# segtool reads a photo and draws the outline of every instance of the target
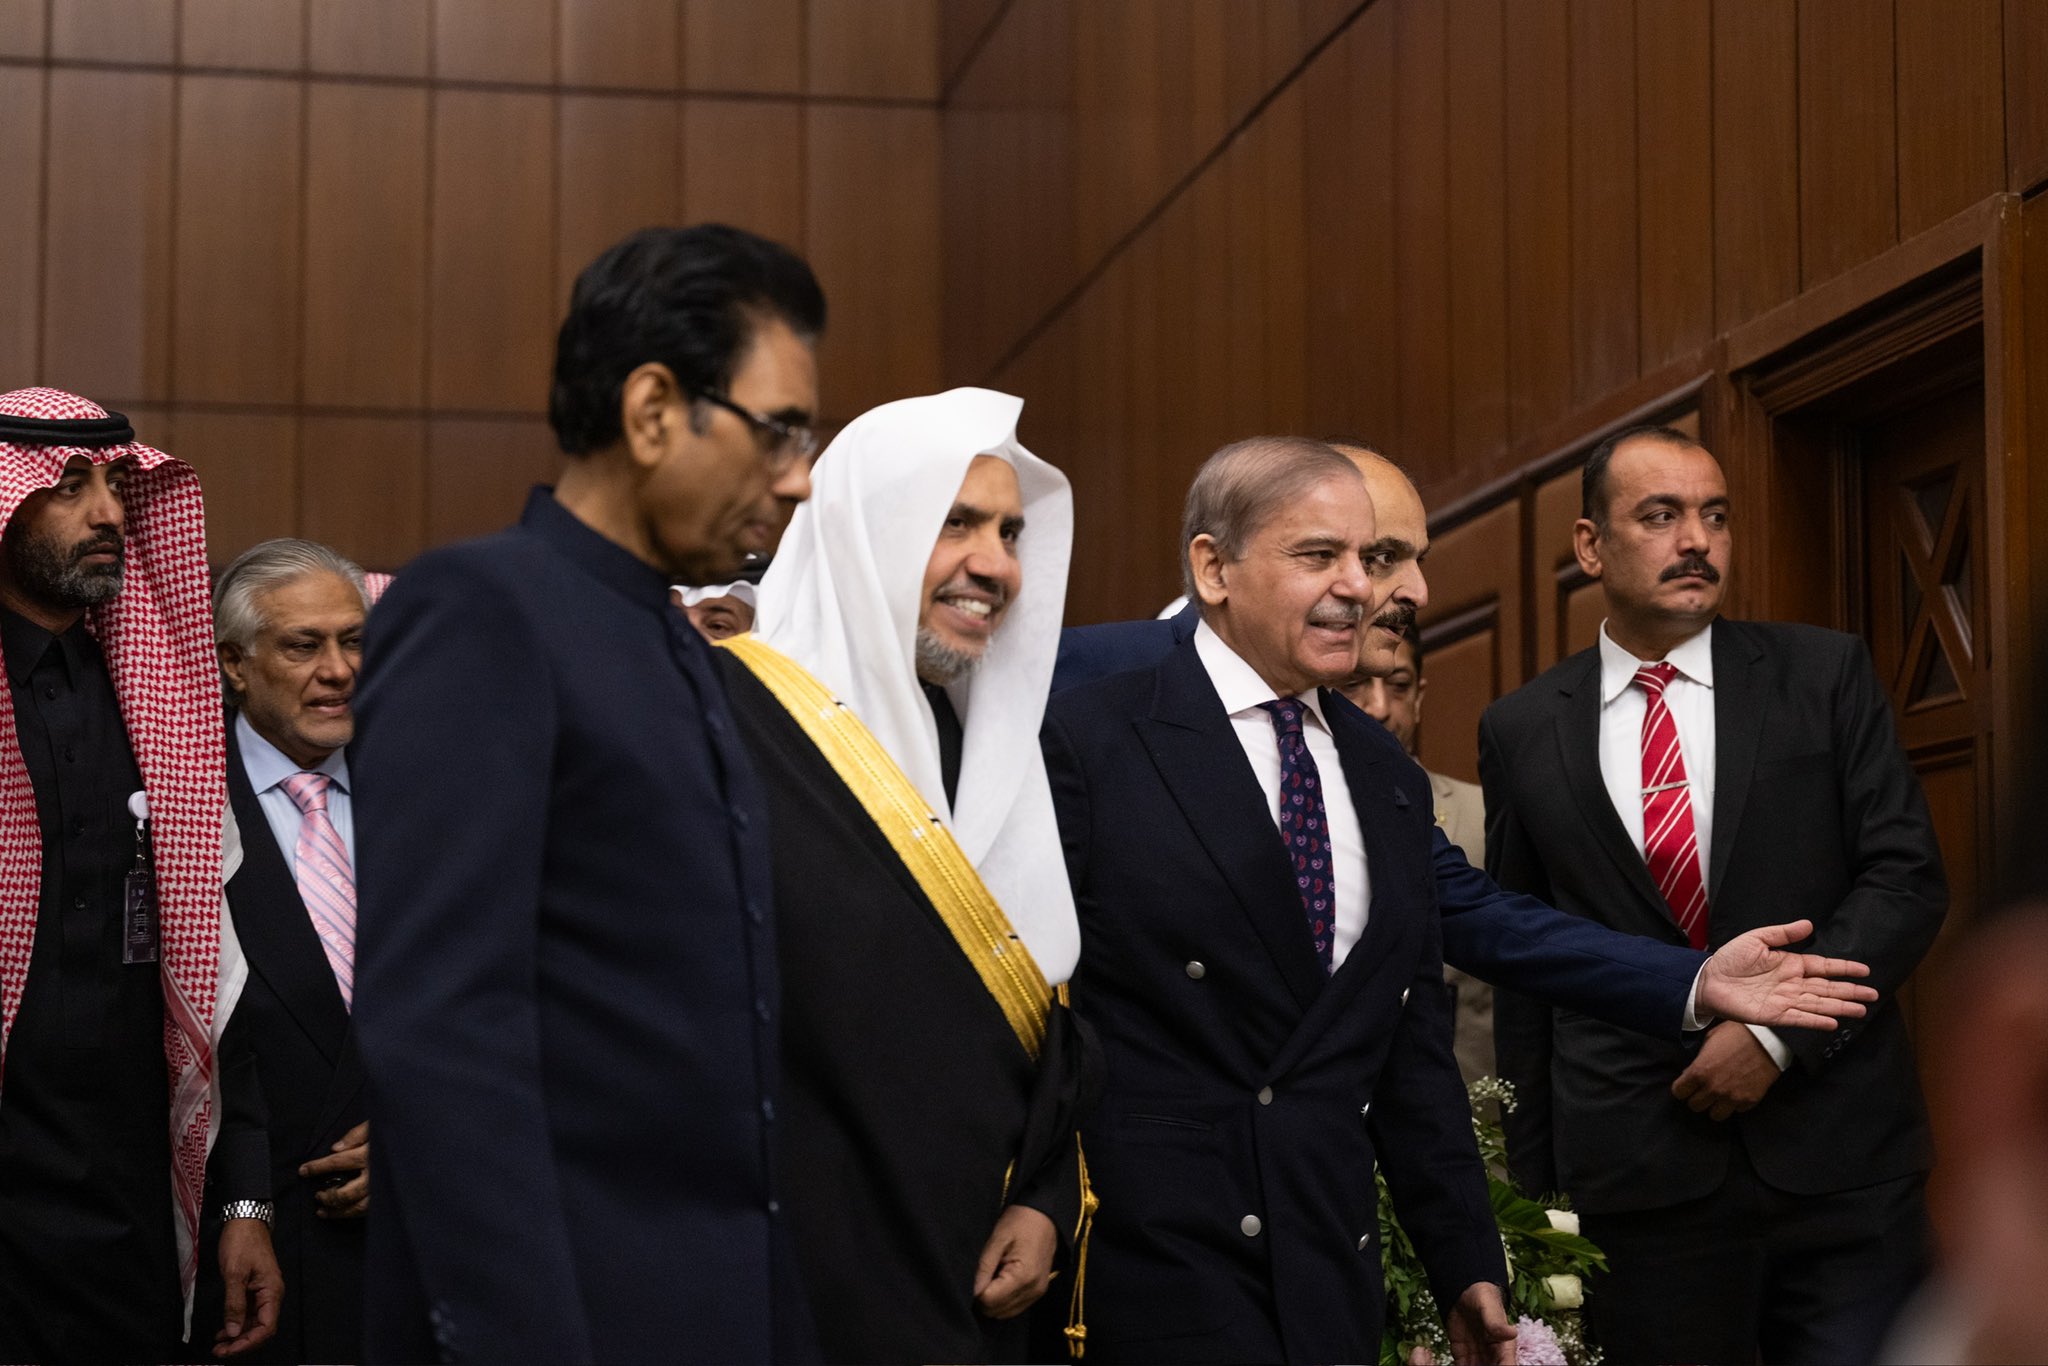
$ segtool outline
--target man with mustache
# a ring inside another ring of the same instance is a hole
[[[1502,1068],[1522,1099],[1509,1121],[1510,1161],[1527,1190],[1566,1190],[1612,1265],[1587,1303],[1602,1345],[1615,1361],[1826,1362],[1871,1360],[1891,1309],[1922,1271],[1929,1246],[1922,1189],[1931,1156],[1914,1055],[1895,997],[1943,923],[1948,891],[1922,788],[1898,740],[1888,698],[1858,637],[1801,625],[1735,621],[1719,616],[1732,545],[1730,502],[1720,465],[1694,438],[1668,427],[1630,428],[1600,443],[1587,462],[1574,546],[1581,569],[1604,584],[1609,612],[1598,642],[1488,708],[1480,725],[1490,868],[1504,885],[1542,894],[1564,910],[1649,942],[1705,950],[1774,920],[1811,921],[1810,948],[1867,961],[1881,1003],[1831,1034],[1721,1023],[1682,1041],[1654,1038],[1500,993],[1496,1031]]]
[[[1073,1006],[1103,1037],[1108,1087],[1081,1137],[1102,1202],[1090,1251],[1088,1358],[1109,1361],[1358,1361],[1378,1356],[1383,1306],[1373,1168],[1384,1167],[1397,1211],[1423,1259],[1461,1361],[1512,1361],[1515,1330],[1501,1307],[1506,1274],[1450,1041],[1428,841],[1432,810],[1426,781],[1382,729],[1327,690],[1352,673],[1379,596],[1366,565],[1381,537],[1359,468],[1324,443],[1270,436],[1225,446],[1196,474],[1183,516],[1184,580],[1201,622],[1162,663],[1061,692],[1050,706],[1043,739],[1084,941]]]
[[[267,1161],[250,1060],[222,1047],[222,1030],[248,975],[220,906],[224,855],[236,842],[225,819],[219,686],[206,615],[202,496],[192,469],[138,442],[126,419],[77,396],[39,387],[0,395],[0,641],[8,687],[0,690],[0,1289],[0,1360],[186,1360],[202,1222],[219,1223],[218,1260],[227,1302],[218,1336],[196,1347],[232,1357],[260,1344],[274,1332],[282,1289],[270,1241]],[[210,1151],[216,1180],[201,1189]]]
[[[790,1220],[825,1359],[832,1362],[1029,1360],[1023,1312],[1046,1292],[1058,1253],[1072,1250],[1084,1199],[1074,1133],[1084,1054],[1071,1013],[1053,997],[1072,969],[1080,942],[1037,736],[1064,597],[1073,508],[1066,478],[1017,442],[1019,399],[981,388],[888,403],[851,421],[820,460],[814,498],[797,515],[762,584],[758,635],[730,639],[721,655],[736,722],[768,792],[779,964],[784,986],[782,1152]]]

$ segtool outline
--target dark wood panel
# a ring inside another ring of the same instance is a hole
[[[1305,324],[1312,343],[1307,350],[1306,378],[1312,428],[1319,434],[1364,434],[1368,426],[1363,389],[1386,370],[1374,364],[1376,343],[1366,312],[1374,305],[1370,266],[1389,259],[1385,205],[1389,201],[1390,159],[1383,142],[1391,123],[1389,86],[1375,92],[1353,78],[1362,31],[1356,28],[1341,37],[1304,75],[1304,99],[1315,116],[1304,128],[1306,259],[1309,280]],[[1372,109],[1380,109],[1381,157],[1373,163]],[[1379,207],[1378,234],[1371,232],[1370,216]]]
[[[1263,241],[1266,310],[1264,360],[1265,430],[1282,432],[1303,431],[1307,417],[1306,375],[1308,343],[1306,328],[1307,295],[1304,152],[1305,108],[1301,86],[1291,84],[1277,96],[1256,124],[1255,140],[1264,175],[1256,198],[1264,208],[1265,226]],[[1174,288],[1185,290],[1200,288],[1181,260],[1170,261]]]
[[[47,53],[47,27],[48,9],[47,0],[0,0],[0,55],[39,58]]]
[[[1524,682],[1521,604],[1525,573],[1519,502],[1508,502],[1433,538],[1429,569],[1431,601],[1422,621],[1429,654],[1429,703],[1419,758],[1432,770],[1476,781],[1478,716],[1488,702]]]
[[[1187,224],[1186,235],[1167,243],[1163,255],[1167,273],[1160,305],[1167,335],[1184,334],[1189,357],[1171,362],[1182,365],[1169,415],[1177,419],[1173,429],[1172,471],[1146,495],[1156,499],[1170,523],[1162,537],[1172,560],[1187,483],[1200,460],[1228,440],[1247,434],[1233,391],[1256,384],[1256,375],[1235,374],[1229,349],[1219,343],[1221,329],[1229,325],[1227,293],[1219,286],[1229,279],[1232,268],[1233,187],[1228,177],[1213,166],[1190,189],[1174,218]],[[1156,610],[1158,603],[1139,602],[1132,609]]]
[[[932,100],[939,94],[937,0],[809,0],[807,48],[807,88],[812,95],[873,97]]]
[[[471,420],[440,418],[430,422],[428,437],[426,514],[426,542],[431,546],[494,532],[517,521],[533,484],[554,484],[564,461],[545,420]]]
[[[558,178],[557,270],[554,297],[557,310],[565,310],[575,276],[602,250],[635,229],[677,223],[680,219],[680,110],[672,98],[564,96],[559,105],[560,163]]]
[[[842,421],[885,401],[934,391],[938,383],[939,277],[932,264],[941,258],[938,236],[938,117],[936,109],[813,105],[807,115],[807,253],[831,303],[831,323],[819,353],[824,411]]]
[[[1638,190],[1636,124],[1635,7],[1631,0],[1571,0],[1570,74],[1573,376],[1575,397],[1588,402],[1633,380],[1639,372]]]
[[[168,389],[173,81],[169,76],[115,71],[57,70],[50,72],[42,381],[111,401],[162,400]]]
[[[1567,84],[1558,77],[1571,60],[1567,0],[1516,0],[1504,6],[1506,107],[1515,111],[1507,126],[1506,200],[1508,260],[1509,433],[1518,440],[1533,435],[1569,409],[1572,389],[1571,304],[1572,245],[1570,179],[1570,105]]]
[[[1451,447],[1450,394],[1450,260],[1448,245],[1446,65],[1448,60],[1446,16],[1439,0],[1400,0],[1394,16],[1395,72],[1395,258],[1399,345],[1394,348],[1398,402],[1394,456],[1398,459],[1432,463],[1446,461]]]
[[[561,80],[567,85],[673,90],[681,79],[680,34],[681,13],[676,0],[560,0]]]
[[[2034,0],[2005,0],[2003,36],[2007,187],[2016,192],[2028,192],[2048,182],[2048,8]]]
[[[1170,39],[1175,39],[1173,54],[1179,68],[1167,71],[1168,88],[1177,91],[1166,112],[1170,116],[1177,107],[1181,116],[1169,125],[1176,131],[1169,139],[1171,163],[1186,167],[1211,151],[1243,111],[1233,106],[1231,78],[1233,29],[1231,16],[1232,0],[1191,0],[1185,7],[1186,21],[1167,30]]]
[[[1714,206],[1712,36],[1714,10],[1710,0],[1660,0],[1637,8],[1636,42],[1638,157],[1637,233],[1640,256],[1640,369],[1646,373],[1705,344],[1714,334]]]
[[[804,0],[683,0],[683,51],[685,87],[691,90],[794,94],[804,89],[805,21]]]
[[[1442,455],[1459,469],[1483,465],[1507,443],[1507,295],[1505,66],[1502,0],[1453,0],[1448,9],[1448,216],[1450,272],[1451,444]]]
[[[1250,436],[1265,429],[1264,377],[1266,343],[1265,216],[1259,197],[1262,186],[1262,168],[1255,141],[1242,137],[1231,144],[1210,174],[1222,173],[1225,185],[1228,276],[1228,291],[1213,306],[1222,323],[1219,331],[1211,331],[1225,350],[1228,377],[1219,416],[1232,436]],[[1147,370],[1157,364],[1156,348],[1148,354],[1150,328],[1158,313],[1156,273],[1134,266],[1132,344],[1141,353],[1133,359],[1134,370]],[[1133,442],[1147,440],[1154,435],[1142,407],[1134,412]],[[1140,239],[1133,252],[1157,248],[1149,237]]]
[[[427,94],[423,89],[347,83],[313,83],[308,87],[307,120],[304,400],[312,404],[411,407],[423,402],[427,283]]]
[[[554,101],[546,95],[443,91],[435,96],[430,252],[430,402],[440,407],[536,412],[544,407],[559,309],[554,298],[553,201]]]
[[[1717,6],[1713,18],[1713,140],[1715,317],[1720,331],[1746,321],[1793,297],[1800,285],[1800,238],[1798,64],[1796,0],[1746,0]]]
[[[982,43],[991,23],[1001,14],[1005,23],[1014,21],[1016,15],[1005,12],[1006,0],[948,0],[938,6],[940,69],[942,82],[953,82],[966,76],[965,64],[978,43]]]
[[[309,65],[313,71],[356,73],[410,77],[424,76],[429,69],[432,8],[421,0],[309,0]]]
[[[292,415],[227,413],[179,409],[170,416],[166,451],[198,471],[204,498],[208,562],[223,566],[241,552],[268,538],[298,535],[298,419]]]
[[[754,231],[803,250],[805,234],[805,139],[802,106],[792,102],[718,100],[692,97],[683,105],[682,217],[689,222],[722,221]]]
[[[424,548],[426,505],[426,425],[424,419],[351,416],[325,416],[304,418],[299,435],[299,534],[330,545],[371,570],[395,570]]]
[[[1895,0],[1898,197],[1898,231],[1902,237],[1913,235],[2003,187],[2005,178],[2001,0]]]
[[[1443,645],[1429,647],[1427,661],[1428,690],[1425,717],[1417,732],[1418,760],[1431,771],[1474,783],[1478,780],[1477,725],[1486,705],[1496,696],[1501,669],[1499,633],[1491,629],[1481,629]]]
[[[0,67],[0,184],[17,187],[17,192],[0,197],[0,298],[9,302],[0,312],[0,386],[9,389],[31,382],[38,374],[38,325],[42,280],[42,198],[44,73],[32,68]]]
[[[1269,90],[1276,88],[1298,64],[1308,45],[1309,39],[1305,0],[1263,0],[1256,8],[1261,21],[1262,85]]]
[[[1874,5],[1865,0],[1801,0],[1798,25],[1801,266],[1801,286],[1806,289],[1880,253],[1897,240],[1897,192],[1895,135],[1893,21],[1891,7]]]
[[[57,59],[141,63],[168,63],[174,58],[176,6],[159,0],[50,0],[50,52]]]
[[[300,321],[301,175],[304,84],[298,81],[223,77],[185,77],[180,92],[173,318],[173,391],[178,400],[240,403],[292,403],[298,398]]]
[[[275,71],[297,71],[304,67],[306,51],[306,12],[302,5],[266,0],[182,0],[179,7],[179,59],[185,66],[251,68]]]
[[[1127,617],[1142,609],[1143,600],[1129,582],[1134,549],[1121,523],[1122,509],[1129,505],[1124,482],[1129,471],[1131,426],[1127,390],[1133,357],[1130,343],[1129,270],[1120,260],[1077,302],[1074,315],[1074,456],[1067,468],[1075,489],[1076,537],[1069,595],[1071,620],[1093,622]]]
[[[1127,254],[1130,276],[1128,336],[1132,354],[1128,383],[1130,465],[1123,479],[1123,504],[1109,511],[1133,545],[1132,582],[1126,586],[1139,605],[1134,612],[1149,615],[1153,604],[1168,600],[1177,523],[1173,508],[1177,501],[1176,476],[1197,440],[1182,398],[1188,370],[1202,345],[1200,317],[1217,315],[1208,301],[1191,299],[1176,288],[1180,262],[1170,258],[1191,245],[1192,216],[1184,202],[1175,206]],[[1257,403],[1262,397],[1258,370],[1234,374],[1231,397]],[[1257,273],[1263,286],[1263,262],[1246,260],[1243,268]]]
[[[556,79],[556,0],[434,0],[433,54],[435,74],[443,79],[548,83]]]

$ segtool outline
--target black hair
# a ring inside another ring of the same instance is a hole
[[[562,450],[573,457],[603,449],[622,439],[622,385],[632,370],[651,361],[667,365],[685,394],[724,393],[761,320],[778,318],[807,341],[824,331],[826,309],[823,293],[809,266],[787,247],[722,223],[683,228],[648,228],[635,233],[603,252],[578,277],[558,339],[549,404],[549,420]]]
[[[1650,439],[1677,446],[1704,449],[1697,438],[1673,426],[1656,424],[1630,426],[1608,436],[1595,446],[1583,467],[1581,483],[1582,496],[1581,517],[1604,528],[1607,514],[1607,471],[1613,455],[1622,444],[1635,439]]]
[[[1423,677],[1424,646],[1419,628],[1411,627],[1404,635],[1404,640],[1411,648],[1414,664],[1414,671],[1418,683]]]

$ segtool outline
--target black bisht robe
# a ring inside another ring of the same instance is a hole
[[[1062,1265],[1070,1261],[1081,1201],[1075,1132],[1086,1093],[1099,1089],[1099,1055],[1070,1011],[1054,1003],[1040,1060],[1034,1063],[933,906],[855,797],[784,708],[738,659],[719,651],[728,695],[768,800],[783,1004],[780,1179],[824,1356],[828,1362],[982,1361],[1024,1358],[1024,1317],[999,1325],[977,1314],[971,1295],[978,1258],[1004,1207],[1020,1203],[1044,1212],[1060,1232]],[[1064,1310],[1071,1281],[1062,1273],[1040,1305]]]

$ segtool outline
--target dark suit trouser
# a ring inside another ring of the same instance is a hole
[[[1924,1177],[1915,1175],[1856,1190],[1819,1195],[1795,1195],[1776,1190],[1760,1179],[1739,1137],[1731,1149],[1728,1178],[1715,1194],[1675,1206],[1618,1214],[1584,1214],[1582,1232],[1607,1253],[1610,1270],[1590,1283],[1585,1312],[1611,1366],[1685,1362],[1713,1366],[1852,1366],[1873,1361],[1893,1315],[1926,1270],[1930,1236],[1923,1198]]]

